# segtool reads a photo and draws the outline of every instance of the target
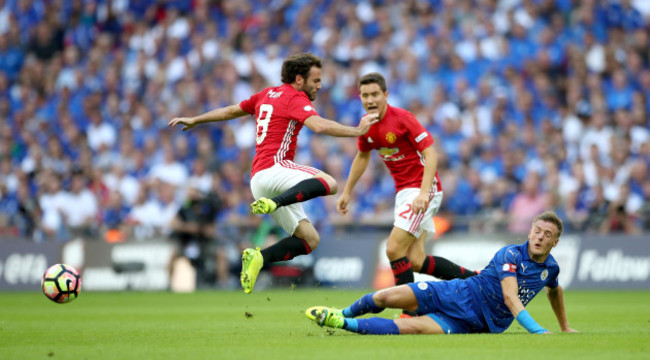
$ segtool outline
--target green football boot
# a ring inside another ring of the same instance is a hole
[[[344,318],[342,314],[342,310],[338,309],[331,308],[323,306],[316,306],[308,308],[305,312],[305,315],[311,320],[315,322],[320,326],[324,326],[334,328],[343,328],[344,322]]]
[[[240,277],[240,281],[244,292],[248,294],[252,292],[258,275],[263,265],[263,258],[259,247],[255,249],[250,248],[243,251],[242,256],[242,269]]]
[[[251,204],[252,214],[268,214],[274,212],[277,208],[277,204],[273,200],[266,198],[262,197]]]

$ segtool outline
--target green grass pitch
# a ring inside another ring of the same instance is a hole
[[[312,305],[345,306],[366,292],[356,290],[293,289],[288,288],[245,295],[240,292],[205,291],[192,294],[154,293],[82,293],[74,302],[62,305],[53,303],[40,293],[0,293],[0,359],[170,359],[362,359],[510,359],[650,359],[650,292],[609,292],[565,291],[565,299],[569,321],[579,334],[530,335],[515,323],[505,334],[419,336],[363,336],[339,330],[322,329],[308,321],[303,314],[304,309]],[[534,318],[543,326],[555,332],[560,330],[543,293],[527,307]],[[384,311],[383,317],[397,316],[397,311]]]

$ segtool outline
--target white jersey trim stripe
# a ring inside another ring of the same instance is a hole
[[[277,163],[281,166],[286,168],[291,169],[302,171],[310,174],[314,175],[321,171],[312,167],[300,165],[287,160],[284,160]]]
[[[277,163],[283,160],[286,154],[290,147],[290,145],[297,122],[292,119],[283,138],[283,140],[274,158],[274,162]]]
[[[313,174],[320,172],[320,170],[307,166],[300,165],[287,160],[285,160],[280,162],[280,165],[287,168],[299,170]]]
[[[414,233],[419,226],[424,215],[424,213],[421,213],[417,215],[414,220],[411,224],[411,227],[410,227],[408,232],[413,233]]]

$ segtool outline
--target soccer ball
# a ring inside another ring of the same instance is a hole
[[[81,287],[81,278],[77,270],[70,266],[65,264],[57,264],[50,267],[44,274],[42,280],[42,290],[46,297],[55,302],[61,304],[70,302],[76,299],[79,295]]]

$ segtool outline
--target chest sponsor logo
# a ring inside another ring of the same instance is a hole
[[[400,160],[404,158],[404,155],[398,155],[399,151],[399,148],[380,148],[378,151],[379,155],[381,156],[384,161],[396,161]]]
[[[543,281],[547,279],[548,277],[548,270],[546,269],[544,270],[543,270],[540,276],[541,280]]]
[[[383,147],[378,150],[379,155],[383,157],[389,157],[394,155],[399,152],[399,149],[397,148],[387,148]]]
[[[391,144],[395,143],[397,137],[394,133],[390,132],[388,132],[385,137],[387,142]]]
[[[279,98],[282,94],[282,92],[275,92],[272,90],[271,89],[268,93],[268,97],[271,98]]]
[[[503,263],[502,271],[507,272],[517,273],[516,272],[517,268],[518,267],[514,264],[505,263],[504,265]]]
[[[314,109],[312,106],[308,105],[306,105],[303,109],[308,112],[311,111],[315,110]]]
[[[428,133],[426,132],[424,132],[422,133],[415,138],[415,142],[418,143],[424,139],[428,136]]]
[[[535,296],[537,292],[532,289],[526,288],[525,285],[520,285],[518,289],[518,295],[524,306],[528,304]]]

